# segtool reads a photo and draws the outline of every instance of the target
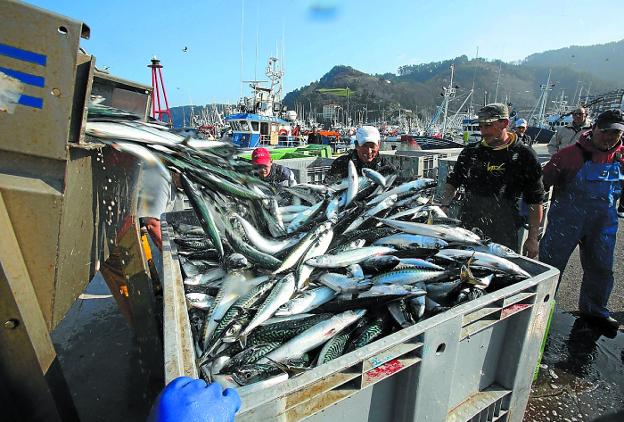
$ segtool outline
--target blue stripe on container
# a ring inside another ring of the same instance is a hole
[[[0,72],[3,72],[8,75],[19,80],[24,83],[35,86],[40,87],[44,87],[45,83],[45,79],[44,77],[18,71],[12,69],[6,68],[0,66]]]
[[[43,100],[42,98],[34,97],[26,95],[21,95],[20,99],[18,100],[18,104],[31,107],[36,108],[42,109],[43,105]]]
[[[0,43],[0,55],[7,56],[16,59],[28,62],[37,64],[42,66],[46,66],[47,56],[8,45]]]

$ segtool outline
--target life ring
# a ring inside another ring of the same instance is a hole
[[[281,129],[278,131],[278,135],[283,136],[284,136],[288,135],[288,131],[285,129]]]

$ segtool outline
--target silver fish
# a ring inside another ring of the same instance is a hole
[[[276,310],[291,298],[295,291],[295,278],[293,273],[290,273],[282,278],[273,289],[259,308],[254,317],[240,335],[241,344],[246,344],[246,339],[250,332],[263,322],[270,318],[274,314]]]
[[[187,306],[190,308],[196,308],[202,310],[207,310],[211,307],[214,302],[214,298],[212,296],[202,293],[188,293],[185,295],[187,302]]]
[[[384,187],[386,187],[386,179],[383,175],[376,171],[368,168],[363,168],[362,171],[363,176],[367,177],[368,178],[378,185]]]
[[[398,220],[386,219],[380,219],[381,222],[387,225],[398,229],[410,234],[421,235],[439,238],[449,242],[457,242],[467,244],[481,244],[474,236],[469,236],[458,228],[454,228],[438,225],[432,225],[413,222],[407,222]]]
[[[192,277],[189,277],[184,280],[184,284],[190,286],[198,286],[205,285],[216,280],[222,279],[226,274],[225,270],[221,268],[215,268],[203,274],[198,274]]]
[[[432,179],[422,178],[409,182],[405,183],[387,191],[371,200],[368,204],[371,205],[378,203],[384,200],[390,196],[395,194],[400,195],[413,191],[417,191],[431,187],[435,186],[436,182]]]
[[[296,280],[297,290],[303,289],[306,285],[310,276],[315,268],[304,263],[306,260],[323,254],[327,251],[333,238],[333,232],[329,227],[327,232],[321,234],[309,250],[305,254],[302,259],[303,264],[298,267],[296,271]]]
[[[285,316],[307,312],[327,302],[335,297],[337,293],[329,287],[319,287],[303,292],[298,296],[290,300],[283,305],[275,312],[275,316]]]
[[[316,267],[327,268],[345,267],[349,265],[361,262],[373,256],[382,255],[394,252],[396,249],[380,246],[370,246],[359,249],[343,252],[333,255],[323,255],[306,260],[306,264]]]
[[[436,257],[446,258],[454,261],[459,259],[463,260],[467,260],[471,259],[470,267],[480,267],[500,271],[509,274],[517,275],[526,278],[530,278],[530,274],[514,263],[504,258],[489,254],[467,250],[451,249],[446,249],[439,251],[436,255]]]
[[[285,240],[277,240],[269,239],[261,235],[250,222],[237,214],[231,215],[241,224],[249,241],[260,251],[269,254],[276,254],[289,247],[295,244],[301,236],[294,236],[293,238]]]
[[[448,246],[448,242],[436,237],[403,233],[400,233],[392,235],[373,241],[373,245],[380,246],[389,246],[400,250],[405,249],[409,249],[414,247],[432,249],[441,249]]]
[[[329,319],[319,323],[293,338],[261,359],[258,363],[278,362],[282,362],[286,360],[300,357],[305,353],[319,346],[365,315],[366,310],[345,311]]]

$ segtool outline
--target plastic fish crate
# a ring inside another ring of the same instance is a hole
[[[305,418],[312,421],[359,420],[380,421],[521,421],[529,396],[532,380],[554,295],[559,272],[553,268],[529,259],[521,258],[514,261],[530,273],[532,277],[422,321],[270,388],[247,387],[241,394],[242,406],[236,418],[240,421],[297,421]],[[183,282],[173,237],[172,221],[197,222],[191,210],[164,214],[163,233],[164,343],[166,382],[183,375],[197,377],[197,371],[184,295]]]
[[[276,160],[276,163],[283,165],[291,169],[295,174],[296,179],[298,183],[311,183],[318,184],[322,183],[333,162],[333,158],[311,157],[309,158],[300,158],[292,159]]]

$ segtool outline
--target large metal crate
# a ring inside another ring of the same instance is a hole
[[[298,183],[309,183],[318,184],[322,183],[333,162],[333,158],[312,157],[308,158],[299,158],[278,160],[274,161],[291,169],[295,174]]]
[[[311,420],[426,421],[521,421],[528,400],[533,374],[555,292],[555,288],[559,273],[556,269],[521,257],[516,262],[530,273],[532,277],[423,321],[271,388],[242,391],[242,407],[236,419],[242,421],[293,421],[307,418]],[[191,210],[165,214],[163,224],[163,264],[165,368],[166,382],[183,375],[198,377],[184,295],[184,290],[170,221],[196,222]]]
[[[385,151],[379,152],[382,156],[393,164],[399,171],[402,178],[406,180],[412,180],[419,177],[437,179],[439,170],[439,160],[449,156],[457,155],[461,149],[453,149],[451,150],[429,150],[403,151],[399,150],[393,151]]]

